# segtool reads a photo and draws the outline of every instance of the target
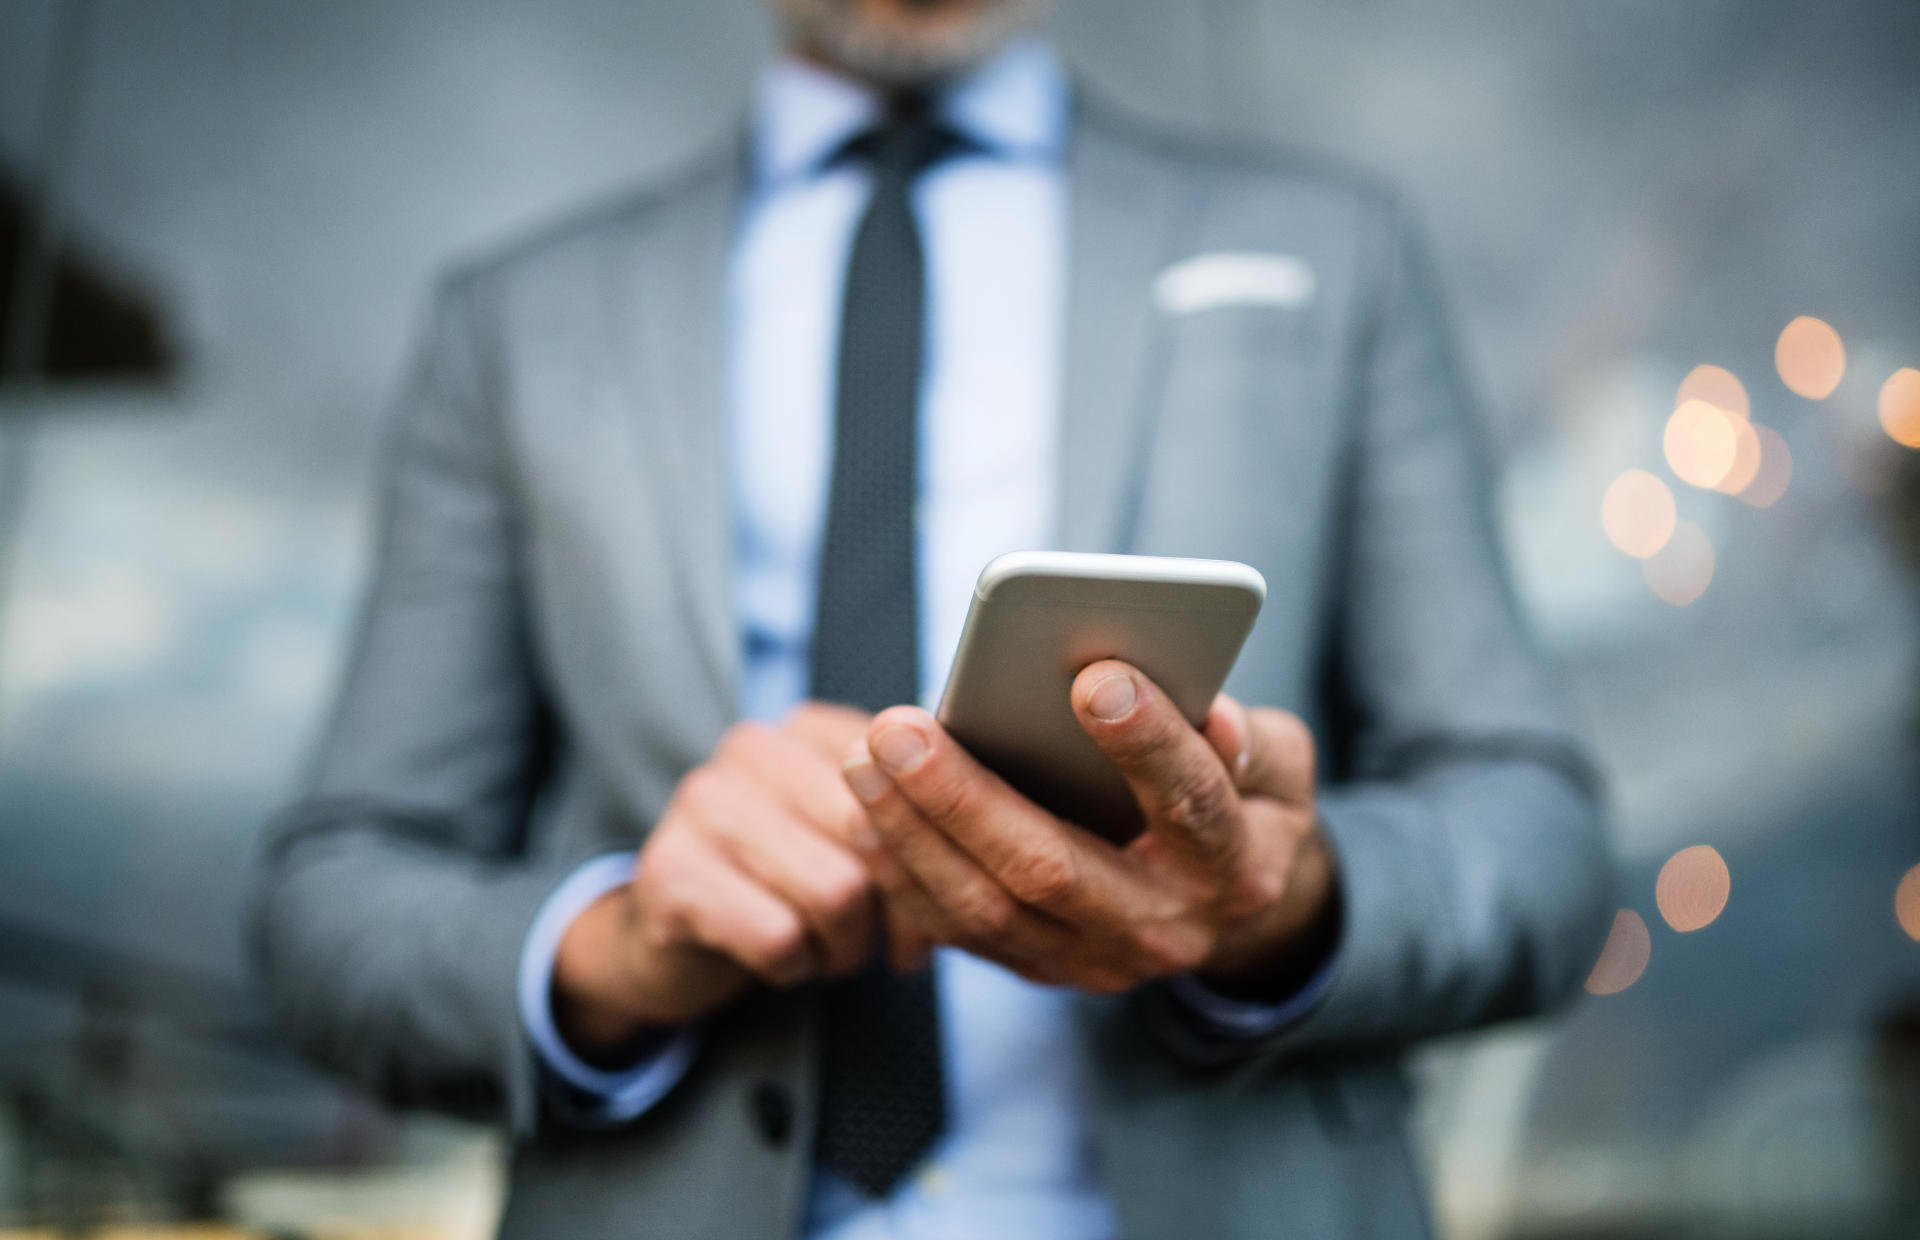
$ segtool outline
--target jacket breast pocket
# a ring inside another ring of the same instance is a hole
[[[1324,322],[1307,311],[1258,306],[1224,306],[1168,318],[1163,325],[1158,427],[1160,449],[1179,455],[1183,448],[1196,451],[1251,450],[1274,461],[1274,452],[1295,459],[1311,455],[1324,435],[1336,369]]]
[[[1265,571],[1305,568],[1317,545],[1339,432],[1335,407],[1331,335],[1318,317],[1304,310],[1245,305],[1216,307],[1167,318],[1161,325],[1161,371],[1143,470],[1141,529],[1148,549],[1168,554],[1208,554],[1243,560]]]
[[[1260,357],[1313,348],[1327,336],[1324,318],[1311,307],[1297,308],[1255,304],[1224,304],[1181,313],[1164,315],[1163,326],[1170,336],[1176,352],[1195,349],[1211,360],[1223,361],[1234,360],[1244,365]]]

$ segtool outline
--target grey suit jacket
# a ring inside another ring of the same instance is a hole
[[[1391,199],[1359,182],[1311,168],[1154,140],[1082,107],[1068,149],[1069,281],[1060,547],[1240,559],[1262,570],[1270,598],[1228,687],[1243,700],[1299,711],[1321,739],[1326,769],[1321,812],[1338,857],[1345,915],[1336,980],[1312,1013],[1272,1038],[1210,1041],[1157,988],[1081,1003],[1105,1174],[1127,1237],[1406,1236],[1426,1230],[1423,1196],[1407,1144],[1400,1050],[1415,1039],[1537,1011],[1574,991],[1596,955],[1611,887],[1588,768],[1519,620],[1495,547],[1480,443],[1417,247]],[[540,901],[585,855],[642,840],[681,774],[702,760],[732,719],[741,652],[730,605],[722,393],[723,287],[744,165],[731,148],[661,188],[576,220],[463,271],[446,283],[391,456],[379,567],[345,685],[306,795],[271,835],[258,886],[254,933],[273,1003],[289,1035],[315,1057],[391,1101],[502,1119],[517,1136],[504,1234],[535,1238],[791,1236],[808,1174],[817,1045],[814,994],[754,995],[713,1023],[693,1072],[660,1106],[620,1131],[579,1132],[556,1117],[516,1014],[516,958]],[[1214,252],[1291,255],[1312,272],[1312,297],[1163,308],[1154,281],[1171,263]]]

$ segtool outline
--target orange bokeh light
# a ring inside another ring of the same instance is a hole
[[[1628,555],[1643,559],[1658,552],[1671,536],[1677,520],[1677,509],[1672,493],[1661,479],[1643,469],[1629,469],[1616,478],[1604,494],[1601,507],[1603,529],[1611,542]]]
[[[1648,928],[1639,914],[1631,910],[1623,909],[1618,912],[1599,958],[1585,983],[1585,990],[1596,995],[1609,995],[1623,991],[1640,978],[1650,960],[1651,940]]]
[[[1683,380],[1676,395],[1675,403],[1676,407],[1692,400],[1702,400],[1742,419],[1750,417],[1750,405],[1748,396],[1743,384],[1733,373],[1716,365],[1704,364],[1694,368]]]
[[[1715,566],[1715,555],[1711,542],[1705,532],[1691,522],[1679,521],[1666,544],[1657,554],[1643,561],[1643,573],[1648,584],[1657,597],[1673,606],[1686,606],[1702,596],[1711,581]]]
[[[1776,342],[1775,361],[1782,382],[1795,393],[1809,399],[1824,399],[1836,389],[1844,374],[1846,362],[1844,345],[1837,331],[1825,321],[1808,316],[1794,318],[1784,329]]]
[[[1735,418],[1732,423],[1735,431],[1735,454],[1729,469],[1713,489],[1729,495],[1738,495],[1750,485],[1758,475],[1762,460],[1762,449],[1758,433],[1752,424],[1743,418]]]
[[[1915,865],[1904,874],[1896,889],[1895,900],[1895,913],[1900,926],[1909,937],[1920,942],[1920,865]]]
[[[1920,449],[1920,371],[1912,368],[1897,369],[1886,381],[1879,392],[1878,405],[1879,420],[1886,433],[1899,444],[1909,448]]]
[[[1791,454],[1783,438],[1770,427],[1753,423],[1753,428],[1760,450],[1760,462],[1755,476],[1737,495],[1742,501],[1756,508],[1769,508],[1784,495],[1792,478],[1793,466]]]
[[[1709,489],[1717,487],[1733,468],[1738,454],[1738,435],[1736,427],[1742,420],[1703,400],[1687,400],[1677,408],[1667,422],[1663,437],[1665,458],[1676,476],[1693,486]]]
[[[1698,930],[1713,922],[1725,908],[1730,892],[1730,874],[1722,857],[1710,845],[1697,845],[1680,850],[1663,865],[1656,882],[1656,903],[1663,919],[1675,930],[1683,933]]]

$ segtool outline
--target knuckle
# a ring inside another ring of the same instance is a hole
[[[822,875],[819,881],[818,899],[822,910],[831,922],[843,923],[854,919],[867,908],[870,898],[871,885],[865,873],[858,866],[850,864]]]
[[[732,723],[723,734],[720,742],[715,751],[717,755],[733,759],[740,759],[761,751],[767,742],[768,730],[763,724],[748,719]]]
[[[1180,772],[1167,787],[1160,809],[1162,819],[1175,828],[1191,832],[1203,832],[1212,828],[1225,815],[1230,803],[1228,787],[1218,773],[1211,770],[1198,769]]]
[[[644,845],[633,879],[637,891],[649,891],[668,896],[679,886],[678,878],[692,863],[698,847],[690,835],[694,828],[685,816],[669,813],[648,837]]]
[[[1011,900],[1002,893],[982,883],[971,888],[956,900],[953,912],[963,931],[975,940],[989,942],[997,940],[1013,927],[1016,910]]]
[[[703,910],[696,901],[674,885],[646,891],[636,891],[636,919],[641,935],[649,947],[659,949],[704,942],[706,936],[702,933]]]
[[[756,970],[768,975],[778,977],[790,974],[803,959],[806,948],[805,931],[797,918],[789,917],[771,922],[751,936],[747,948],[751,956],[750,962]]]
[[[637,897],[646,913],[637,920],[642,941],[649,949],[660,950],[691,942],[695,939],[692,918],[683,901],[674,897],[669,891],[638,892]]]
[[[1067,848],[1057,843],[1034,846],[1012,863],[1002,877],[1009,890],[1022,902],[1041,907],[1055,907],[1075,890],[1078,879],[1073,859]]]
[[[824,745],[832,730],[833,717],[828,708],[812,702],[805,702],[794,708],[782,721],[778,730],[785,736],[813,746]]]
[[[648,919],[642,923],[641,940],[647,950],[657,952],[672,950],[698,944],[698,938],[687,918],[672,911],[663,911],[658,917]]]
[[[680,778],[680,800],[689,806],[696,806],[711,796],[714,785],[714,769],[709,766],[696,766]]]
[[[1276,868],[1269,866],[1250,866],[1242,869],[1234,878],[1228,888],[1228,903],[1232,911],[1243,915],[1259,911],[1279,902],[1285,893],[1286,885],[1285,875]]]
[[[680,799],[684,807],[698,816],[715,805],[725,778],[713,766],[704,765],[695,768],[683,777],[678,790]]]
[[[1152,976],[1166,976],[1191,970],[1207,959],[1211,946],[1211,936],[1195,928],[1166,926],[1148,928],[1136,933],[1133,944],[1135,955]]]

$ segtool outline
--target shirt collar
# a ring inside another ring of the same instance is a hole
[[[941,95],[941,115],[987,152],[1005,157],[1044,160],[1057,160],[1065,138],[1069,92],[1064,71],[1052,48],[1036,38],[1013,42]],[[834,150],[877,117],[883,103],[875,90],[790,54],[782,54],[761,74],[752,109],[753,163],[756,177],[764,184],[815,171]]]

